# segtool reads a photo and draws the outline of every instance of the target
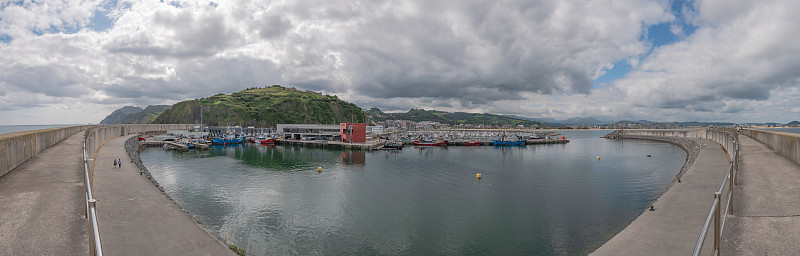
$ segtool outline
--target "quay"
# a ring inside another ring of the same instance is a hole
[[[213,236],[171,200],[132,164],[124,146],[127,138],[144,133],[191,129],[192,124],[173,125],[87,125],[0,134],[0,251],[0,255],[85,255],[99,249],[109,255],[236,255],[221,240]],[[707,146],[698,151],[692,164],[676,175],[676,179],[653,204],[653,212],[643,205],[642,215],[591,254],[596,255],[683,255],[692,254],[712,205],[714,192],[719,188],[725,191],[719,200],[727,202],[727,185],[721,183],[729,166],[734,166],[742,173],[733,177],[731,212],[721,214],[727,218],[722,227],[719,255],[800,255],[800,205],[796,204],[800,195],[800,135],[756,130],[742,130],[736,140],[727,139],[718,131],[710,129],[695,131],[630,131],[631,135],[688,139]],[[714,225],[708,228],[700,255],[714,255]],[[327,146],[373,148],[375,144],[358,145],[328,142]],[[122,159],[122,168],[114,168],[111,159]],[[311,141],[286,141],[280,143],[305,145]],[[90,190],[97,202],[89,202],[86,195]],[[733,154],[735,145],[739,145],[739,156]]]
[[[693,134],[694,136],[686,138],[708,146],[699,150],[697,157],[692,164],[681,178],[681,184],[674,180],[670,188],[664,193],[652,204],[654,211],[649,211],[647,206],[642,206],[642,214],[623,230],[590,255],[691,255],[696,243],[710,206],[713,192],[717,190],[728,165],[728,159],[724,150],[714,142],[707,139],[694,137],[700,134]]]

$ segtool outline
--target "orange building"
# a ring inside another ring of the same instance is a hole
[[[366,142],[366,123],[341,123],[340,128],[341,142],[362,143]]]

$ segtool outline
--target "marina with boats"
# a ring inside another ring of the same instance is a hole
[[[365,138],[363,142],[340,141],[328,139],[317,139],[313,137],[302,137],[298,139],[294,136],[282,136],[272,130],[261,130],[269,132],[258,134],[236,133],[244,131],[232,129],[224,133],[217,133],[213,135],[209,133],[197,132],[171,131],[169,135],[162,135],[150,136],[146,143],[155,143],[163,146],[165,150],[186,150],[198,147],[202,149],[208,149],[210,145],[234,145],[247,142],[266,145],[293,145],[361,150],[397,150],[402,149],[406,146],[425,147],[438,146],[444,147],[449,146],[521,146],[541,144],[557,144],[568,143],[569,140],[556,131],[516,130],[498,130],[494,129],[472,130],[443,130],[409,131],[379,134],[372,134]]]

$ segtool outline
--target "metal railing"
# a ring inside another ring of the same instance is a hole
[[[87,159],[86,148],[86,142],[84,139],[83,146],[83,152],[84,174],[85,178],[84,182],[86,201],[86,213],[85,217],[89,219],[91,226],[90,232],[91,232],[89,251],[92,256],[98,255],[103,256],[98,227],[96,211],[96,199],[94,199],[89,170],[89,161],[94,159]]]
[[[714,255],[720,255],[720,249],[721,237],[727,216],[733,214],[733,191],[734,187],[738,182],[739,158],[739,144],[735,135],[737,133],[727,134],[731,137],[722,139],[728,142],[732,142],[734,150],[729,167],[725,175],[718,191],[714,192],[714,200],[701,232],[692,255],[696,256],[700,254],[709,228],[713,218],[714,224]],[[725,213],[723,216],[721,209],[721,204],[723,192],[726,184],[730,187],[727,192],[727,203],[725,207]]]

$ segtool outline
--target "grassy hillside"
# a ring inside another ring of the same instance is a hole
[[[334,124],[344,122],[365,122],[365,115],[360,108],[354,104],[343,101],[334,96],[326,95],[274,85],[266,88],[252,88],[229,95],[219,94],[206,98],[179,102],[156,118],[153,123],[163,124],[170,123],[201,123],[201,112],[203,123],[214,126],[225,125],[258,126],[265,127],[283,123],[320,124]]]
[[[388,120],[396,120],[425,121],[431,121],[454,125],[461,124],[502,126],[507,125],[515,126],[521,124],[527,126],[534,124],[539,124],[536,122],[498,115],[483,113],[473,113],[457,112],[453,113],[441,111],[418,109],[412,109],[405,113],[385,113],[376,108],[372,108],[365,112],[372,122],[378,122]]]

